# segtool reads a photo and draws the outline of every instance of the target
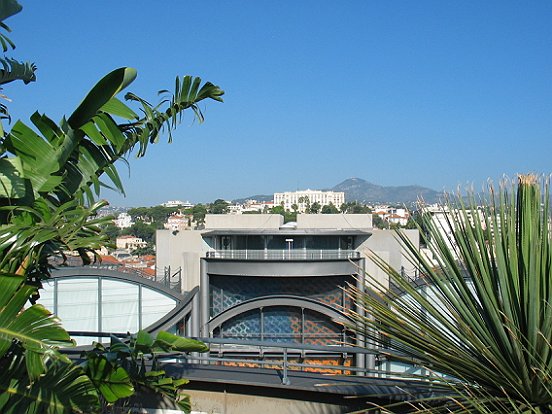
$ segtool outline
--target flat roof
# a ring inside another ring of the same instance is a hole
[[[291,228],[267,229],[238,229],[233,228],[229,229],[220,229],[208,230],[202,234],[202,236],[235,235],[270,235],[293,236],[299,236],[303,235],[307,236],[311,235],[322,236],[351,236],[355,235],[362,236],[369,236],[373,233],[367,230],[353,229],[324,229],[318,228],[314,229],[310,228],[301,229]]]

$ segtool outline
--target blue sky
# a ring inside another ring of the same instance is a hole
[[[106,191],[103,196],[118,206],[154,205],[170,199],[204,202],[299,189],[331,187],[347,178],[358,177],[377,184],[393,186],[415,184],[443,191],[471,184],[479,190],[486,181],[521,172],[552,173],[552,2],[548,1],[294,1],[289,0],[221,1],[129,1],[20,0],[25,10],[5,22],[14,30],[10,37],[18,47],[8,55],[38,64],[36,84],[7,84],[3,92],[13,100],[8,106],[14,118],[26,120],[36,109],[56,119],[72,112],[92,85],[110,70],[122,66],[136,67],[139,78],[127,89],[155,102],[158,89],[171,89],[177,75],[192,74],[213,82],[225,90],[225,103],[209,102],[203,105],[206,122],[199,126],[189,114],[175,134],[174,143],[154,145],[143,160],[130,155],[130,174],[123,164],[120,172],[125,178],[127,198]]]

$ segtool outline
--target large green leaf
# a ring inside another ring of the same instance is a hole
[[[130,383],[139,394],[143,392],[156,394],[167,397],[186,412],[190,412],[190,400],[179,392],[188,383],[188,379],[176,378],[167,375],[165,371],[157,367],[157,358],[159,353],[176,351],[183,352],[205,352],[209,348],[203,343],[198,341],[180,337],[163,331],[158,333],[155,339],[145,331],[140,331],[126,340],[112,336],[110,346],[106,347],[101,344],[96,344],[94,350],[85,353],[85,361],[83,366],[99,389],[106,400],[115,403],[120,406],[130,402],[124,398],[131,394],[123,395],[125,390],[129,391]],[[151,364],[145,362],[151,360]]]
[[[0,227],[0,270],[15,273],[21,266],[24,261],[28,261],[25,267],[27,274],[31,274],[42,265],[41,255],[62,255],[64,251],[78,251],[82,249],[98,249],[107,243],[107,238],[101,231],[100,226],[110,219],[105,217],[101,218],[91,219],[106,202],[100,202],[88,207],[80,206],[77,199],[58,206],[44,199],[40,199],[31,207],[4,207],[0,212],[4,211],[11,212],[17,209],[18,215],[12,215],[9,223]]]
[[[125,369],[120,366],[114,365],[104,356],[97,353],[93,352],[88,354],[87,358],[83,366],[84,370],[105,399],[109,403],[113,403],[120,399],[133,395],[134,389],[130,378]]]
[[[117,98],[113,97],[101,107],[99,111],[108,113],[115,116],[130,120],[138,120],[139,118],[137,114],[131,109]]]
[[[0,198],[13,199],[17,199],[24,198],[27,194],[27,182],[24,178],[24,173],[20,158],[4,158],[0,160]]]
[[[15,0],[2,0],[0,3],[0,27],[8,32],[12,30],[5,24],[2,22],[7,18],[18,13],[22,10],[22,6]],[[0,32],[0,44],[2,48],[3,52],[6,52],[10,48],[15,49],[15,44],[4,34]]]
[[[224,92],[216,86],[208,82],[201,86],[201,79],[187,76],[180,82],[177,77],[175,92],[155,107],[133,94],[126,94],[127,100],[140,103],[143,114],[142,119],[129,107],[114,96],[131,83],[137,74],[132,68],[119,68],[108,74],[95,85],[72,115],[58,126],[44,115],[34,114],[30,119],[40,134],[20,121],[15,124],[5,140],[4,146],[11,155],[7,157],[8,163],[20,165],[26,185],[12,175],[4,192],[17,189],[18,198],[23,199],[21,195],[24,190],[26,199],[36,198],[40,195],[52,195],[63,203],[74,197],[80,198],[86,196],[89,202],[94,202],[94,197],[99,195],[99,189],[106,185],[101,180],[102,175],[107,175],[116,191],[124,192],[122,183],[114,165],[117,160],[122,159],[138,144],[138,156],[143,156],[150,143],[157,142],[161,133],[166,132],[171,141],[171,133],[181,119],[184,110],[191,109],[199,120],[204,121],[198,102],[208,98],[219,101]],[[132,122],[118,124],[115,118],[123,118]]]
[[[25,278],[21,276],[0,274],[0,310],[0,357],[4,356],[11,346],[14,339],[20,342],[25,349],[41,353],[45,352],[53,345],[69,345],[73,344],[68,334],[62,327],[59,319],[41,305],[33,305],[23,310],[25,304],[36,288],[25,284]]]
[[[169,143],[172,139],[171,131],[181,121],[184,110],[191,109],[194,113],[199,122],[203,122],[204,118],[200,109],[198,103],[206,99],[211,99],[221,102],[224,91],[214,84],[207,82],[200,88],[201,82],[201,78],[187,75],[181,79],[177,77],[175,83],[175,88],[172,94],[167,90],[161,90],[159,93],[165,98],[160,105],[153,107],[146,101],[131,93],[125,95],[126,100],[139,102],[142,106],[142,110],[145,115],[142,122],[134,126],[130,131],[134,135],[135,135],[140,146],[137,154],[139,157],[145,155],[149,143],[154,143],[158,141],[160,133],[166,131],[169,137]],[[166,109],[162,109],[163,104],[167,105]]]
[[[206,352],[210,349],[206,344],[200,341],[175,335],[171,333],[164,331],[158,332],[158,334],[154,342],[153,347],[158,347],[165,351],[192,352]]]
[[[0,277],[0,349],[0,413],[32,413],[36,412],[55,413],[69,412],[72,408],[75,412],[93,412],[99,405],[95,390],[89,379],[65,357],[60,354],[53,346],[73,346],[73,342],[61,325],[60,321],[41,305],[25,306],[30,296],[36,291],[36,287],[27,285],[23,276],[3,274]]]
[[[12,82],[17,80],[21,80],[26,84],[36,81],[36,77],[35,72],[37,68],[34,63],[24,62],[20,62],[14,59],[8,58],[0,58],[0,65],[3,67],[0,70],[0,85]],[[2,48],[6,49],[5,44]]]
[[[111,72],[99,81],[86,96],[79,106],[67,120],[70,127],[76,130],[88,122],[94,116],[95,116],[102,107],[110,102],[112,98],[134,81],[137,74],[136,70],[132,68],[120,68]]]
[[[0,412],[8,414],[35,413],[94,413],[99,411],[100,406],[97,391],[90,379],[85,375],[81,368],[64,359],[56,359],[47,361],[47,369],[38,378],[30,378],[25,369],[27,356],[20,353],[14,353],[9,361],[9,365],[3,365],[4,369],[0,374]]]
[[[18,13],[22,10],[22,6],[15,0],[2,0],[0,3],[0,22]]]

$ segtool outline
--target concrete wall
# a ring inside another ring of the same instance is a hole
[[[205,414],[317,414],[338,414],[353,411],[352,407],[347,407],[343,405],[327,403],[308,401],[296,399],[289,399],[258,395],[239,394],[228,392],[217,392],[194,390],[186,390],[185,393],[191,395],[192,409],[192,413]]]
[[[205,229],[211,230],[214,229],[278,229],[283,223],[283,216],[276,214],[248,214],[242,215],[218,214],[207,214],[205,218]]]
[[[310,228],[333,229],[372,229],[372,214],[297,214],[297,228]]]
[[[397,237],[396,231],[387,230],[373,229],[370,237],[361,242],[357,248],[366,258],[366,270],[369,275],[386,286],[388,285],[388,276],[373,262],[371,258],[375,254],[387,262],[398,271],[403,267],[407,274],[413,274],[414,268],[405,255],[405,251]],[[401,230],[411,240],[414,245],[419,247],[419,234],[418,230]]]
[[[191,230],[181,231],[175,234],[169,230],[157,230],[156,235],[156,255],[157,277],[163,276],[164,267],[170,266],[172,273],[181,267],[182,274],[182,287],[183,291],[188,291],[199,285],[199,269],[200,257],[203,257],[209,248],[201,236],[202,231]]]

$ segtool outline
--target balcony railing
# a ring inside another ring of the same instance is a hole
[[[360,258],[360,252],[353,250],[334,250],[312,249],[284,249],[280,250],[211,250],[206,253],[206,258],[217,259],[244,260],[274,260],[291,261],[295,260],[299,261],[312,260],[341,260],[356,259]]]

